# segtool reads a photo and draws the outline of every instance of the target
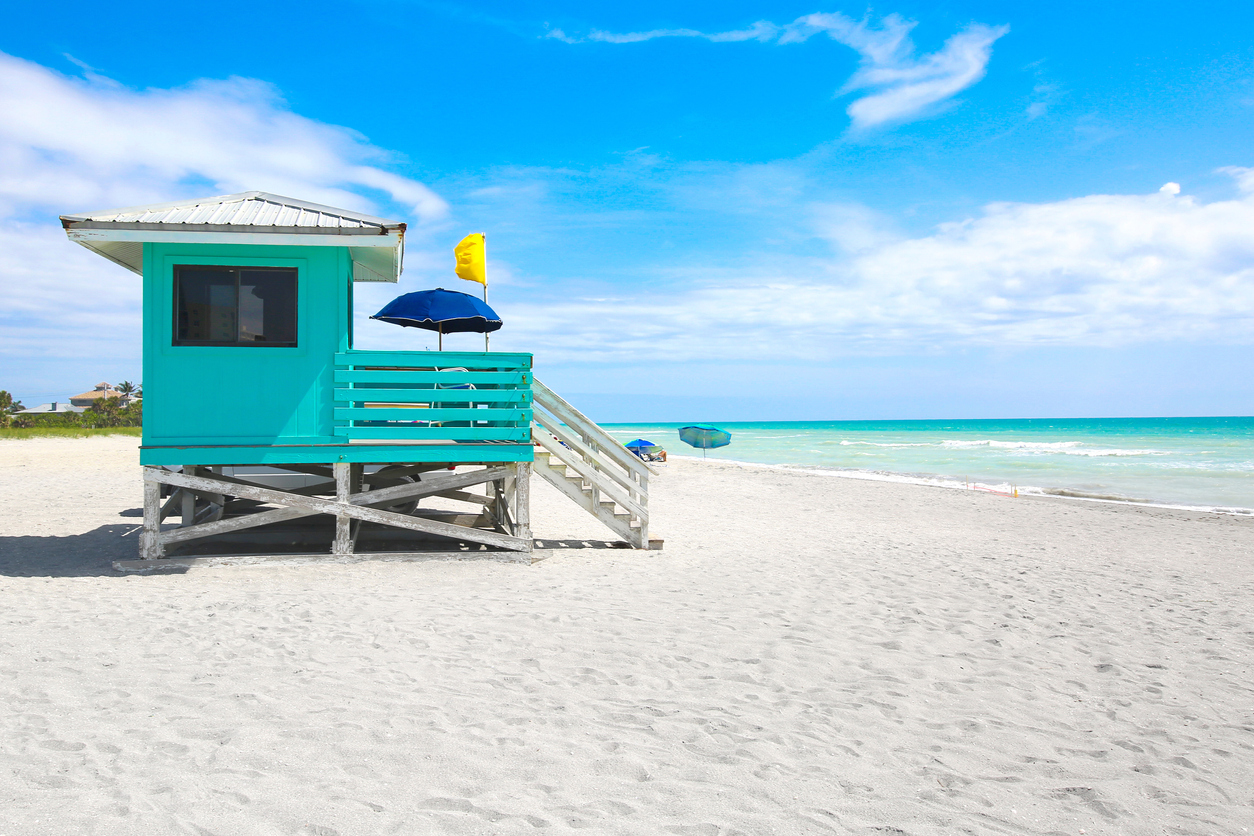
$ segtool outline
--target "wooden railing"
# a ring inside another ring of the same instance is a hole
[[[335,354],[334,389],[336,434],[352,441],[411,441],[484,442],[530,444],[532,412],[532,355],[520,353],[421,352],[350,351]]]
[[[536,472],[637,548],[650,548],[648,497],[648,478],[657,472],[571,405],[539,381],[533,381],[535,402],[533,434],[535,442],[543,451],[536,456]]]

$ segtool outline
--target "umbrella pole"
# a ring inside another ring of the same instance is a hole
[[[438,346],[440,351],[442,351],[442,323],[437,323],[439,338]]]

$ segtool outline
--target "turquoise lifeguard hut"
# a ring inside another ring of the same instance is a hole
[[[144,517],[139,560],[130,569],[231,559],[292,558],[321,520],[335,519],[324,554],[344,560],[354,555],[423,556],[492,551],[527,559],[534,547],[530,526],[530,477],[534,471],[597,517],[629,545],[648,549],[648,478],[652,469],[532,376],[532,354],[507,352],[360,351],[353,348],[353,287],[356,282],[397,282],[401,274],[406,224],[281,196],[256,191],[197,200],[62,216],[68,238],[143,277],[144,424],[140,460],[144,470]]]

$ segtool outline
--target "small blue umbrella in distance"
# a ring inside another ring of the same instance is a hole
[[[730,445],[731,436],[729,432],[713,426],[691,425],[678,429],[680,439],[691,446],[703,449],[703,455],[706,450]]]
[[[503,323],[499,315],[482,300],[465,293],[439,289],[414,292],[399,296],[370,318],[407,327],[415,327],[439,333],[441,351],[443,334],[464,332],[487,333],[500,329]]]

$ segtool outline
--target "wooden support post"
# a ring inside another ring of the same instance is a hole
[[[145,481],[143,488],[143,523],[139,540],[139,557],[144,560],[160,559],[163,555],[163,548],[160,541],[161,501],[161,484],[154,481]]]
[[[512,534],[512,516],[510,508],[511,501],[507,478],[495,480],[491,483],[491,487],[494,500],[493,507],[493,516],[495,520],[495,527],[503,533]]]
[[[351,529],[352,518],[342,514],[336,514],[336,522],[335,537],[331,554],[338,555],[349,555],[353,553],[353,541]],[[352,493],[352,466],[348,463],[338,462],[333,465],[336,487],[336,503],[349,504]]]
[[[648,477],[647,473],[636,473],[636,480],[639,486],[639,490],[637,494],[638,501],[643,505],[647,504],[648,490]],[[640,541],[639,548],[645,549],[649,549],[648,522],[648,515],[638,516],[639,524]]]
[[[515,480],[514,536],[524,540],[530,543],[532,539],[530,524],[529,504],[530,500],[530,479],[532,467],[532,462],[521,462],[516,464],[517,474]]]
[[[357,494],[362,492],[364,484],[364,464],[355,463],[350,465],[350,489],[352,494]],[[351,534],[350,553],[355,552],[358,538],[362,527],[364,523],[360,520],[351,520],[350,527]]]
[[[194,492],[190,490],[183,490],[181,513],[181,525],[185,527],[195,524],[195,506],[196,496]],[[184,465],[183,472],[190,476],[196,476],[196,466]]]
[[[219,520],[224,516],[225,510],[226,499],[225,495],[218,493],[213,494],[207,494],[206,497],[212,507],[206,517],[202,522],[207,521],[215,521]],[[208,469],[216,476],[220,477],[224,468],[221,466],[215,466]]]

